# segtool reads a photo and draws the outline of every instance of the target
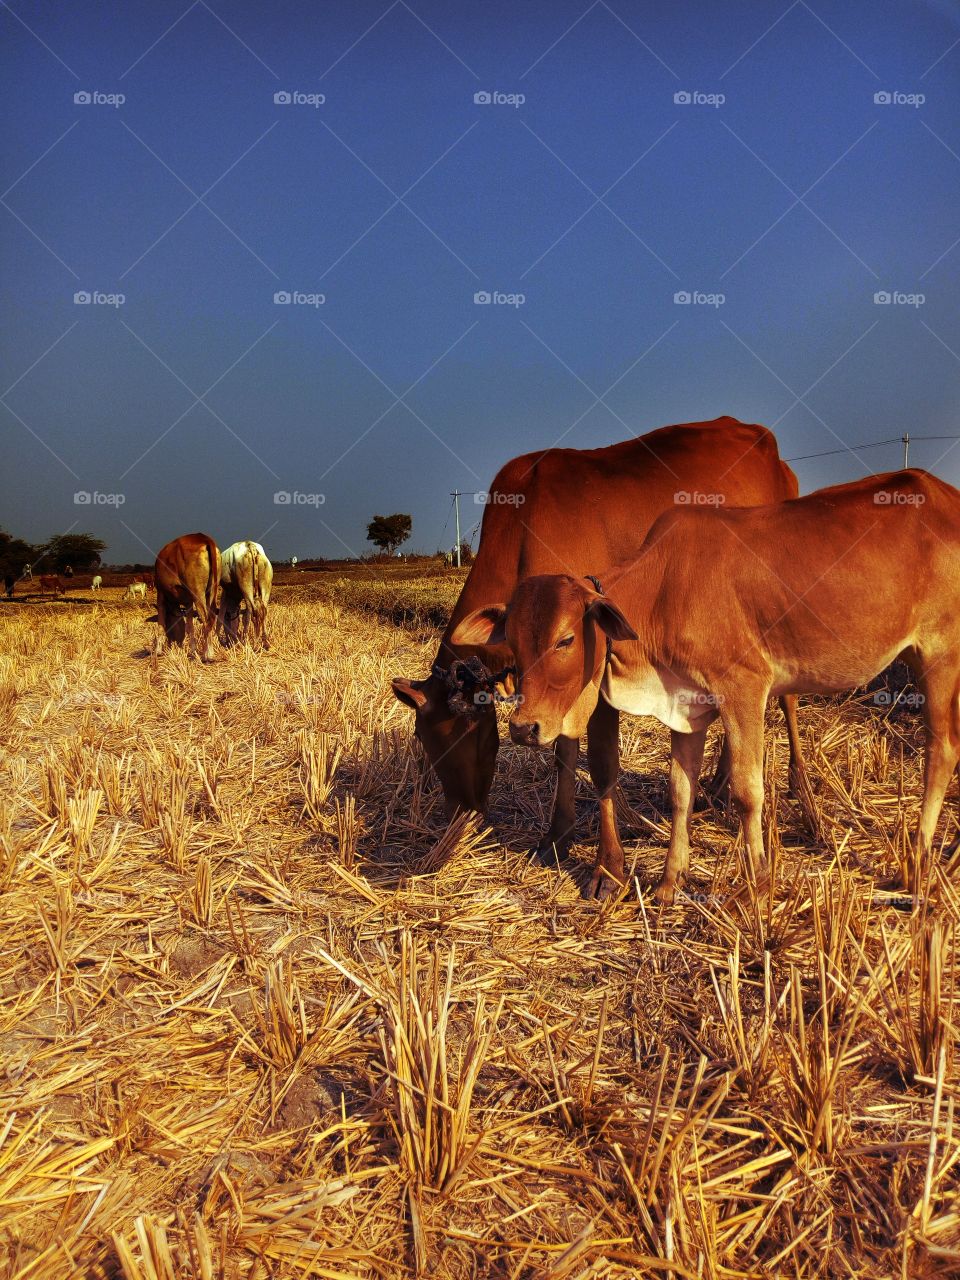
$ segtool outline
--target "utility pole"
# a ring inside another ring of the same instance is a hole
[[[461,536],[460,523],[459,500],[460,496],[462,496],[461,491],[457,490],[450,494],[454,498],[456,518],[456,559],[457,567],[461,567]]]
[[[909,453],[910,435],[907,433],[902,436],[901,439],[904,446],[904,455],[903,468],[907,469],[909,465]]]

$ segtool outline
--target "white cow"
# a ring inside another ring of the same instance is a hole
[[[102,587],[102,575],[96,575],[92,578],[91,589],[93,591],[99,591]]]
[[[134,600],[139,599],[146,600],[147,587],[145,583],[141,582],[135,582],[128,585],[124,594],[123,600]]]
[[[258,639],[264,648],[269,647],[265,632],[265,624],[273,577],[272,566],[262,546],[254,541],[239,541],[222,551],[220,581],[222,589],[219,620],[224,633],[224,642],[229,645],[245,640],[252,620],[254,639]]]

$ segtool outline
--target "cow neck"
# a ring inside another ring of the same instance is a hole
[[[660,647],[661,627],[657,605],[665,566],[649,552],[639,560],[633,563],[616,576],[609,589],[613,601],[618,605],[637,635],[638,640],[620,644],[614,643],[608,650],[608,664],[613,653],[626,665],[642,662],[654,667]]]

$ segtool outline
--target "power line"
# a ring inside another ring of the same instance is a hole
[[[849,452],[874,448],[897,443],[903,443],[906,450],[910,443],[921,441],[931,441],[954,440],[960,439],[960,434],[914,436],[906,433],[904,436],[850,446],[791,457],[784,460],[790,462],[806,460],[829,456],[833,456]]]

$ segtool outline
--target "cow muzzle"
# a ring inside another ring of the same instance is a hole
[[[509,723],[509,731],[511,739],[515,744],[533,748],[540,748],[548,744],[544,743],[541,737],[541,725],[537,722],[520,722],[512,720]]]

